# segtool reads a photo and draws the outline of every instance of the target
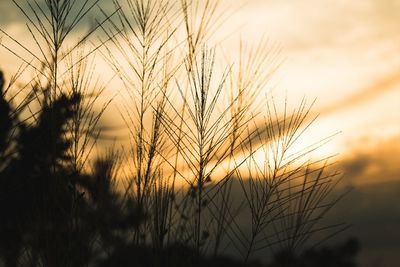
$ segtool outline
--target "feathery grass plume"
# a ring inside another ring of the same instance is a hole
[[[224,16],[218,13],[218,9],[220,5],[221,1],[219,0],[214,1],[210,0],[201,1],[181,0],[180,2],[181,12],[183,16],[183,22],[185,29],[185,38],[186,60],[189,67],[187,68],[191,71],[193,63],[201,48],[207,40],[219,27],[224,20]]]
[[[99,4],[100,0],[94,0],[81,2],[74,0],[64,0],[60,1],[52,0],[47,0],[42,3],[37,2],[12,0],[28,22],[26,26],[32,41],[33,47],[29,47],[16,39],[4,30],[0,29],[6,40],[11,41],[11,44],[7,44],[4,40],[0,45],[13,54],[36,72],[35,78],[39,78],[39,82],[45,80],[47,86],[42,86],[42,88],[48,88],[49,92],[41,92],[47,95],[48,100],[56,99],[63,90],[59,87],[63,84],[61,82],[67,71],[64,64],[67,57],[89,39],[89,38],[108,18],[105,19],[85,33],[76,41],[72,36],[84,22],[87,17],[94,9]],[[92,54],[97,49],[94,49],[87,54]]]
[[[111,40],[105,47],[103,55],[120,78],[125,88],[121,92],[124,97],[121,111],[123,118],[130,133],[130,145],[128,163],[131,174],[129,178],[128,187],[129,194],[135,198],[139,206],[148,211],[153,210],[158,212],[152,213],[133,235],[134,243],[141,244],[150,238],[146,233],[150,233],[152,240],[157,240],[157,247],[161,247],[165,230],[159,228],[165,224],[166,209],[170,205],[163,202],[168,200],[170,192],[165,186],[169,183],[169,179],[160,176],[165,174],[161,167],[163,161],[158,152],[165,150],[165,135],[161,120],[163,116],[170,82],[176,72],[176,68],[172,63],[172,51],[171,44],[172,37],[176,30],[175,22],[177,14],[171,1],[139,1],[127,0],[125,1],[113,1],[119,11],[116,19],[112,20],[109,28],[103,27],[105,33]],[[110,38],[116,34],[118,34],[117,38]],[[156,191],[160,195],[153,195]]]
[[[22,86],[22,90],[26,95],[16,109],[21,114],[25,117],[23,121],[27,120],[34,124],[37,119],[37,115],[42,108],[46,106],[63,94],[78,94],[82,96],[80,102],[75,105],[76,112],[74,118],[70,123],[70,134],[74,135],[74,146],[70,152],[74,154],[76,169],[82,169],[83,165],[87,160],[99,135],[97,124],[106,107],[111,100],[100,107],[96,115],[94,111],[95,105],[105,88],[100,85],[98,89],[89,87],[98,85],[92,83],[94,72],[94,65],[88,67],[87,63],[102,44],[96,45],[91,49],[85,49],[84,46],[90,38],[116,11],[93,26],[86,31],[83,26],[87,24],[88,17],[100,3],[100,0],[77,1],[73,0],[46,0],[42,2],[25,0],[21,1],[11,0],[27,21],[26,25],[31,42],[31,46],[26,45],[12,36],[2,29],[0,31],[4,36],[1,46],[23,61],[25,65],[18,75],[30,69],[34,72],[33,78]],[[84,68],[93,68],[92,71]],[[80,37],[76,36],[79,31]]]
[[[94,57],[85,57],[85,49],[83,48],[76,53],[72,53],[68,59],[67,65],[69,70],[68,79],[63,87],[68,90],[67,93],[74,95],[78,95],[82,96],[77,103],[73,106],[74,112],[73,118],[68,123],[68,131],[71,137],[72,143],[70,147],[71,163],[74,170],[78,173],[82,173],[88,171],[87,164],[92,155],[93,150],[99,138],[101,138],[101,132],[103,129],[98,125],[101,118],[106,109],[113,99],[113,97],[108,98],[105,103],[100,103],[101,98],[106,88],[98,79],[94,80],[95,72],[95,68]]]
[[[215,68],[217,50],[208,44],[209,38],[220,26],[226,16],[219,16],[220,1],[113,0],[115,11],[110,14],[105,9],[99,8],[103,19],[76,41],[74,35],[90,12],[99,4],[100,0],[79,1],[73,0],[13,1],[29,22],[27,26],[34,48],[27,47],[0,28],[2,35],[15,46],[0,42],[1,46],[25,62],[16,76],[28,69],[35,71],[32,80],[25,84],[24,99],[13,108],[10,102],[22,98],[16,94],[7,99],[1,90],[0,115],[4,121],[0,129],[0,172],[2,196],[15,201],[16,210],[1,203],[0,209],[13,216],[1,220],[2,248],[11,248],[1,255],[9,267],[25,262],[33,266],[86,266],[97,263],[102,266],[127,265],[136,260],[144,264],[163,266],[216,264],[228,247],[236,249],[244,261],[237,266],[251,265],[252,257],[258,252],[277,247],[294,254],[315,232],[324,230],[341,231],[344,225],[320,225],[325,214],[339,200],[329,198],[340,174],[327,172],[330,157],[316,160],[311,158],[311,153],[331,138],[324,139],[297,151],[292,151],[315,118],[309,119],[310,108],[304,100],[296,110],[289,112],[286,101],[281,113],[275,102],[259,97],[266,92],[269,80],[280,64],[278,47],[262,40],[257,47],[250,49],[240,42],[238,61],[229,63],[221,75]],[[99,121],[113,97],[104,103],[98,103],[106,87],[94,80],[95,68],[91,56],[98,50],[122,82],[120,112],[129,132],[129,147],[125,154],[113,151],[97,159],[91,167],[90,160],[100,134]],[[84,45],[98,28],[104,34],[99,44],[87,51]],[[126,176],[125,191],[118,189],[117,177]],[[34,218],[30,225],[20,218]],[[22,187],[15,196],[10,190]],[[31,173],[17,167],[24,165]],[[22,204],[30,202],[29,207],[24,209]],[[8,177],[17,177],[11,184]]]
[[[204,48],[219,2],[206,1],[202,3],[195,1],[191,2],[182,0],[180,4],[186,34],[184,45],[174,44],[175,34],[180,31],[175,24],[176,16],[174,6],[167,1],[135,1],[115,2],[119,19],[111,22],[111,29],[102,28],[110,39],[117,33],[121,35],[110,42],[113,46],[107,45],[104,56],[124,83],[129,101],[125,102],[123,115],[131,134],[133,178],[128,189],[151,217],[133,237],[137,245],[151,243],[159,251],[166,244],[182,243],[194,248],[198,255],[212,251],[217,255],[223,236],[229,236],[229,240],[236,239],[236,247],[242,246],[243,256],[247,261],[252,251],[258,248],[254,244],[263,233],[266,224],[260,216],[273,216],[266,210],[261,212],[253,206],[268,206],[270,199],[282,196],[281,188],[290,187],[289,178],[283,179],[286,170],[290,173],[288,165],[284,172],[280,165],[266,166],[271,162],[263,162],[264,168],[252,162],[259,149],[267,150],[269,154],[281,157],[276,148],[284,144],[290,148],[291,143],[285,143],[298,133],[305,106],[292,116],[292,121],[282,125],[278,116],[272,117],[272,109],[265,110],[261,102],[254,106],[254,101],[265,88],[266,84],[280,63],[276,56],[280,50],[263,42],[256,49],[245,51],[244,44],[240,46],[240,58],[236,73],[231,66],[215,86],[212,81],[214,69],[214,51]],[[247,198],[247,207],[234,208],[230,202],[231,180],[234,174],[244,179],[244,174],[237,171],[247,165],[250,182],[258,169],[269,169],[264,175],[266,181],[274,180],[275,188],[269,192],[264,191],[262,201],[257,197],[259,188],[254,183],[248,190],[242,183],[242,189]],[[234,218],[243,208],[249,208],[253,218],[254,231],[248,241],[232,229],[238,228]],[[296,196],[305,196],[309,189],[304,186],[298,194],[292,194],[280,203],[275,201],[276,209],[281,208]],[[215,184],[211,177],[228,161],[228,168]],[[258,115],[267,112],[271,118],[259,126]],[[174,182],[178,179],[185,181],[188,189],[177,189]],[[228,102],[222,100],[225,88],[230,88],[231,96]],[[167,64],[175,57],[184,69]],[[177,91],[168,90],[171,78],[175,80]],[[278,167],[280,182],[269,172]],[[255,123],[253,129],[246,128],[250,121]],[[152,238],[145,237],[146,232],[151,233]],[[176,56],[176,51],[187,51]],[[172,168],[172,175],[168,173],[167,168]],[[117,48],[118,56],[112,48]],[[289,165],[295,166],[296,160]]]
[[[232,212],[237,215],[240,209],[238,206],[234,211],[232,204],[231,192],[234,174],[230,173],[233,167],[235,150],[236,145],[240,137],[245,139],[246,130],[241,125],[262,110],[263,101],[257,101],[269,82],[272,75],[274,74],[281,63],[279,59],[280,51],[279,47],[271,44],[266,40],[261,40],[258,45],[254,48],[246,46],[243,41],[240,41],[238,63],[234,65],[229,73],[229,81],[227,85],[229,88],[229,98],[233,105],[231,106],[230,115],[233,121],[233,126],[231,132],[230,157],[226,160],[228,161],[226,171],[228,175],[226,178],[226,185],[220,190],[213,203],[214,210],[211,215],[216,216],[215,229],[212,236],[215,238],[214,255],[217,255],[223,239],[226,237],[230,222],[225,219],[231,216],[227,213]],[[244,110],[244,115],[240,115]]]
[[[189,60],[186,65],[188,83],[188,93],[185,93],[179,84],[177,85],[181,96],[182,105],[184,105],[187,115],[183,118],[177,109],[172,108],[171,114],[165,118],[164,123],[169,136],[171,140],[179,149],[178,153],[184,162],[189,173],[188,177],[183,177],[189,186],[189,191],[185,200],[188,204],[182,205],[183,210],[179,211],[190,219],[181,226],[187,230],[185,238],[190,240],[191,244],[199,253],[208,237],[208,232],[204,227],[202,220],[204,215],[203,211],[212,199],[207,196],[205,188],[211,185],[211,177],[214,171],[223,161],[229,157],[230,143],[230,133],[233,126],[232,121],[229,117],[229,112],[230,102],[223,110],[220,114],[216,113],[216,105],[220,100],[219,98],[224,87],[227,74],[224,74],[219,83],[217,83],[216,89],[212,88],[212,78],[214,59],[213,51],[208,51],[204,49],[200,57],[195,59],[193,66]],[[179,134],[182,131],[184,133],[181,137]]]
[[[330,174],[326,169],[327,165],[332,156],[322,159],[313,160],[309,159],[309,155],[329,140],[332,136],[317,142],[298,151],[293,151],[292,147],[296,145],[298,140],[315,120],[315,118],[308,119],[311,106],[307,107],[304,100],[297,109],[288,114],[286,103],[282,115],[278,115],[276,104],[268,105],[267,114],[264,121],[264,126],[258,125],[253,126],[258,129],[248,143],[243,143],[242,148],[252,155],[245,168],[236,170],[248,209],[251,227],[249,234],[244,233],[237,224],[231,224],[232,235],[239,240],[239,250],[243,253],[246,261],[250,258],[251,254],[260,250],[277,246],[286,251],[295,251],[304,244],[315,232],[325,230],[342,231],[347,225],[342,224],[323,226],[319,225],[325,214],[338,200],[331,196],[332,190],[340,179],[340,174],[336,172]],[[256,157],[254,151],[254,144],[263,144]]]
[[[104,104],[98,113],[94,109],[99,96],[105,88],[103,86],[97,91],[91,91],[93,70],[86,69],[88,60],[102,44],[87,51],[82,46],[109,17],[105,18],[78,38],[74,34],[84,31],[80,27],[85,24],[85,20],[100,2],[100,0],[79,1],[73,0],[20,1],[12,0],[28,22],[26,26],[31,40],[31,47],[19,41],[1,28],[0,32],[4,37],[1,46],[19,58],[24,64],[17,73],[16,77],[29,70],[34,72],[33,78],[22,86],[22,91],[26,94],[13,112],[23,118],[18,123],[16,138],[16,158],[26,157],[22,168],[30,169],[38,178],[46,181],[37,184],[39,198],[49,197],[48,202],[58,207],[57,211],[42,204],[45,200],[35,201],[36,196],[29,194],[22,198],[33,204],[22,209],[36,212],[38,224],[33,224],[31,229],[22,234],[31,235],[31,241],[21,259],[29,258],[32,265],[41,264],[48,266],[72,265],[80,266],[87,263],[91,246],[90,235],[82,231],[80,208],[83,208],[82,195],[78,192],[75,184],[84,168],[98,137],[97,123],[108,103]],[[44,225],[47,213],[51,213],[55,216],[64,216],[64,221],[55,223],[52,216]],[[37,142],[37,136],[26,134],[42,128],[47,128],[40,132],[41,141],[45,140],[49,143]],[[54,228],[54,233],[43,233],[47,227]],[[40,168],[48,168],[49,173],[42,173]],[[15,95],[11,97],[17,101],[22,98]],[[64,204],[70,206],[71,210],[64,210]],[[66,167],[72,163],[74,171]],[[51,153],[45,155],[46,149],[50,149]],[[30,157],[26,155],[25,151],[31,151]],[[71,254],[69,259],[65,256]],[[60,226],[50,225],[54,223]]]
[[[102,44],[96,45],[90,50],[85,49],[84,45],[90,38],[109,18],[108,16],[85,32],[83,25],[86,25],[88,16],[93,12],[101,0],[78,1],[74,0],[64,0],[60,1],[48,0],[42,2],[34,1],[21,1],[11,0],[27,21],[26,25],[31,41],[31,46],[26,45],[15,38],[2,29],[0,31],[5,37],[1,46],[23,61],[26,65],[19,75],[31,68],[34,74],[32,79],[23,85],[21,90],[26,94],[16,109],[24,117],[23,121],[35,122],[41,109],[49,105],[61,95],[81,95],[80,101],[75,104],[74,119],[68,122],[70,126],[69,134],[73,136],[74,144],[71,150],[74,159],[75,169],[80,171],[87,160],[99,136],[96,126],[106,107],[111,100],[99,107],[100,111],[93,111],[105,87],[89,88],[99,86],[92,83],[94,72],[94,65],[88,67],[87,63]],[[81,36],[75,36],[79,31]]]

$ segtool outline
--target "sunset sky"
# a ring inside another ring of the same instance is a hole
[[[400,0],[390,0],[321,1],[313,0],[286,1],[268,0],[249,0],[235,1],[223,0],[219,12],[225,18],[223,24],[216,32],[213,38],[228,55],[236,53],[240,37],[248,44],[256,44],[265,36],[271,43],[283,47],[279,56],[283,62],[269,85],[273,88],[273,93],[279,96],[286,95],[291,102],[295,103],[305,97],[311,101],[317,99],[313,111],[320,114],[320,118],[306,136],[312,141],[340,132],[336,137],[321,150],[322,154],[340,154],[343,160],[350,160],[358,154],[373,158],[378,157],[390,165],[390,170],[397,174],[382,175],[378,178],[353,178],[357,184],[383,181],[395,179],[400,180],[400,158],[396,162],[391,153],[400,153],[400,36],[399,32],[400,18]],[[1,13],[0,26],[18,40],[23,41],[27,31],[19,10],[9,1],[1,1],[0,6]],[[15,57],[3,49],[0,52],[2,57],[1,68],[8,74],[13,72],[18,65]],[[107,1],[103,1],[104,8],[111,6]]]
[[[377,182],[388,179],[400,179],[400,157],[396,157],[400,151],[400,7],[400,1],[393,0],[373,1],[316,1],[311,0],[291,1],[248,1],[231,19],[237,23],[232,28],[242,25],[241,34],[248,40],[257,40],[261,32],[265,33],[273,40],[282,45],[285,60],[278,75],[277,91],[286,91],[290,98],[300,99],[303,95],[309,98],[317,98],[315,110],[322,115],[316,125],[317,131],[313,130],[314,138],[318,136],[326,136],[337,131],[342,131],[328,146],[324,152],[339,152],[344,158],[362,155],[386,161],[392,174],[375,176],[356,180],[360,183],[367,182]]]
[[[304,96],[311,101],[317,99],[313,111],[320,114],[319,119],[306,135],[309,140],[321,139],[332,134],[340,132],[333,140],[321,149],[322,155],[339,153],[340,166],[344,171],[346,184],[360,187],[391,182],[400,182],[400,0],[300,0],[292,1],[270,0],[222,0],[220,14],[230,14],[212,39],[229,55],[235,53],[240,38],[250,44],[256,44],[264,36],[283,49],[280,54],[283,63],[269,84],[278,97],[287,96],[292,103],[300,102]],[[24,42],[27,32],[22,16],[11,0],[0,0],[0,27],[18,40]],[[0,47],[0,68],[9,76],[19,64],[15,57]],[[7,39],[0,34],[0,42]],[[105,7],[110,5],[103,1]]]

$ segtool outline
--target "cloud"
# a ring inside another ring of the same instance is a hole
[[[400,155],[400,136],[396,136],[380,141],[372,145],[367,145],[362,142],[359,144],[359,148],[348,151],[349,155],[342,160],[338,168],[343,171],[345,176],[344,180],[344,184],[355,185],[378,184],[390,181],[395,181],[400,182],[400,158],[397,156]]]
[[[382,94],[392,90],[397,90],[400,85],[400,72],[396,70],[394,73],[389,74],[384,77],[377,80],[371,84],[351,95],[341,100],[326,107],[319,112],[323,115],[330,113],[344,110],[348,108],[351,108],[355,106],[363,104],[377,97]]]
[[[344,162],[343,165],[343,169],[345,174],[350,177],[357,176],[361,175],[361,174],[365,173],[368,167],[371,163],[371,158],[367,156],[363,155],[363,156],[358,157],[351,161]]]
[[[29,0],[23,1],[16,1],[20,7],[14,4],[12,0],[2,0],[0,3],[1,16],[0,17],[0,27],[4,28],[12,24],[19,24],[24,23],[28,21],[24,14],[20,9],[20,8],[30,17],[34,18],[35,14],[30,7],[30,4],[35,9],[40,20],[45,21],[45,17],[39,10],[41,9],[45,14],[49,17],[50,12],[46,5],[45,0],[36,0],[37,5],[41,8],[37,8],[35,3]],[[87,15],[85,20],[78,26],[82,26],[89,24],[93,20],[95,16],[99,15],[101,19],[103,16],[100,11],[100,9],[95,6],[90,14]],[[115,8],[111,1],[100,0],[98,6],[107,11],[111,11]],[[77,2],[71,12],[71,19],[75,19],[72,14],[78,14],[78,13],[84,2],[78,1]],[[85,6],[85,10],[94,4],[97,0],[88,0]]]

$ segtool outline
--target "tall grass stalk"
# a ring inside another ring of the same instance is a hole
[[[80,175],[78,181],[70,181],[70,186],[83,192],[75,196],[74,203],[85,200],[97,216],[102,208],[116,216],[116,227],[106,215],[98,216],[104,220],[103,224],[88,223],[97,230],[85,232],[93,250],[107,256],[125,249],[151,248],[154,253],[156,266],[173,258],[172,253],[165,255],[169,248],[179,245],[188,247],[197,261],[208,255],[219,256],[229,249],[236,250],[246,264],[260,251],[279,248],[293,252],[305,245],[314,233],[320,231],[341,231],[344,225],[320,225],[324,215],[339,201],[330,197],[340,176],[329,172],[331,157],[315,160],[310,155],[332,137],[323,139],[296,151],[292,149],[298,145],[299,139],[316,119],[310,116],[311,106],[304,101],[290,113],[286,100],[281,111],[268,90],[270,79],[281,63],[279,47],[263,39],[253,49],[240,41],[237,62],[228,62],[221,73],[217,70],[218,48],[210,42],[210,38],[224,22],[220,1],[160,0],[113,0],[114,11],[110,13],[102,7],[98,9],[103,18],[77,40],[73,36],[88,15],[96,9],[100,1],[46,0],[43,5],[38,2],[12,0],[28,21],[27,29],[33,42],[34,50],[17,40],[1,28],[0,33],[12,44],[1,42],[1,46],[22,60],[23,64],[15,79],[28,69],[34,70],[34,77],[24,86],[28,91],[15,110],[15,116],[24,116],[34,125],[44,110],[66,95],[73,99],[72,115],[66,124],[65,140],[70,140],[68,164]],[[123,159],[115,152],[96,162],[90,179],[90,160],[100,135],[99,121],[113,98],[99,104],[107,84],[96,81],[94,54],[99,51],[120,81],[118,109],[129,133],[129,144]],[[100,41],[89,50],[85,46],[97,30],[101,30]],[[120,196],[114,189],[116,178],[126,180],[126,187]],[[83,227],[75,209],[68,227]],[[131,219],[132,211],[135,204],[144,214],[140,220]],[[120,161],[129,171],[124,173],[125,167],[117,168]],[[124,215],[129,214],[128,222],[123,221]],[[74,237],[67,240],[73,246]],[[9,155],[1,154],[2,161]]]
[[[312,166],[324,170],[315,162],[297,164],[322,143],[300,152],[290,160],[286,158],[289,149],[308,126],[308,110],[304,103],[289,116],[285,107],[283,116],[278,116],[275,106],[270,107],[267,101],[257,101],[265,91],[266,85],[279,65],[279,48],[263,41],[254,49],[248,49],[241,42],[239,62],[228,66],[220,78],[215,79],[215,48],[207,49],[208,35],[214,31],[213,25],[220,25],[215,17],[218,12],[219,2],[208,1],[202,2],[181,0],[178,6],[168,1],[127,1],[114,2],[119,11],[117,20],[112,20],[109,28],[102,28],[111,40],[103,54],[123,82],[129,101],[124,102],[122,113],[131,135],[131,182],[128,190],[146,210],[151,211],[147,222],[133,235],[137,244],[150,242],[158,251],[164,246],[179,243],[187,244],[195,250],[198,255],[211,252],[218,255],[224,236],[243,254],[245,262],[260,248],[258,242],[267,241],[266,231],[276,230],[274,243],[283,244],[295,248],[297,243],[314,229],[307,220],[321,209],[316,206],[308,207],[311,199],[317,198],[322,203],[329,191],[323,184],[330,184],[322,173],[316,178],[305,171]],[[232,180],[238,177],[245,198],[239,207],[233,205],[231,200]],[[244,210],[250,211],[252,230],[249,237],[235,219]],[[298,224],[296,233],[292,233],[292,227],[284,223],[288,216],[276,216],[284,213],[292,205],[298,206],[297,212],[290,213]],[[261,151],[268,157],[261,163],[254,159]],[[186,185],[179,189],[175,186],[178,179]],[[306,181],[303,187],[291,185],[302,180]],[[221,175],[219,169],[225,167],[225,174]],[[260,125],[260,119],[265,115],[265,121]],[[146,233],[151,233],[152,238],[147,238]],[[281,237],[284,232],[291,237]],[[118,38],[110,38],[118,32]],[[309,208],[298,208],[304,204]],[[178,27],[181,21],[184,29]]]
[[[93,145],[88,145],[90,136],[95,136],[95,127],[104,110],[105,105],[98,114],[94,114],[94,104],[105,88],[98,85],[99,89],[91,91],[91,84],[94,68],[90,71],[87,65],[99,47],[98,45],[91,49],[84,49],[85,44],[101,25],[107,21],[109,17],[103,19],[78,38],[74,35],[81,30],[82,26],[87,22],[87,18],[96,8],[101,0],[85,1],[81,2],[74,0],[65,0],[61,1],[47,0],[42,3],[35,1],[21,1],[11,0],[27,21],[26,25],[33,48],[28,46],[13,37],[1,28],[0,32],[7,38],[0,45],[26,63],[22,73],[30,69],[34,71],[34,77],[24,85],[21,92],[30,90],[22,100],[16,109],[30,120],[34,122],[42,107],[49,105],[62,94],[82,96],[82,100],[75,104],[75,116],[69,127],[75,144],[72,152],[77,169],[81,169],[84,161],[84,154],[89,155]],[[82,152],[88,148],[88,153]],[[82,161],[79,167],[77,161]]]
[[[34,207],[37,213],[32,224],[34,228],[30,242],[22,259],[26,258],[30,265],[59,266],[71,266],[71,264],[88,260],[86,250],[74,254],[74,249],[85,240],[87,246],[91,246],[86,234],[77,216],[82,213],[79,209],[82,196],[76,185],[78,178],[90,170],[88,161],[99,136],[98,122],[110,100],[101,106],[99,112],[97,104],[105,87],[92,83],[95,69],[87,65],[101,44],[89,50],[84,49],[84,45],[96,31],[109,17],[105,18],[87,31],[83,30],[88,17],[96,8],[100,0],[81,1],[71,0],[21,1],[11,0],[27,22],[28,40],[19,41],[1,28],[0,32],[4,38],[0,45],[21,60],[23,64],[16,77],[22,77],[23,73],[29,71],[33,72],[33,77],[22,85],[22,89],[9,87],[9,93],[13,90],[21,91],[20,95],[16,94],[10,97],[16,102],[15,114],[21,124],[28,122],[29,127],[45,127],[45,123],[49,123],[48,129],[41,138],[50,142],[48,145],[51,151],[49,167],[51,171],[49,184],[38,190],[46,191],[47,186],[56,185],[49,197],[49,202],[53,201],[52,196],[59,194],[59,199],[47,206],[47,210],[40,210],[41,206]],[[51,220],[42,225],[35,223],[45,219],[65,215],[65,220],[54,228],[50,228]],[[72,164],[73,174],[67,177],[59,170]],[[21,128],[16,127],[16,139],[26,130],[22,124]],[[54,203],[60,203],[58,214],[51,214]],[[64,193],[69,191],[75,192],[70,200]],[[68,155],[63,154],[67,145],[69,150]],[[76,232],[83,234],[79,238],[75,237]],[[73,255],[67,257],[65,249]],[[32,182],[25,176],[27,185]],[[59,114],[49,111],[59,109]],[[77,32],[81,32],[80,37],[76,37]],[[52,231],[57,234],[46,235]],[[46,197],[37,195],[39,199]],[[65,122],[67,125],[58,125]],[[65,114],[66,118],[60,118]],[[67,203],[62,201],[72,201]]]

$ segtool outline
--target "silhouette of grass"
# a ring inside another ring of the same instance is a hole
[[[33,60],[25,59],[12,45],[0,44],[24,62],[11,84],[27,69],[34,69],[34,78],[23,86],[25,96],[14,106],[17,96],[9,95],[11,85],[3,92],[4,78],[0,76],[1,97],[0,102],[0,214],[0,254],[6,266],[127,266],[135,263],[141,266],[262,266],[254,260],[254,254],[271,249],[285,251],[294,257],[315,232],[326,231],[327,237],[344,229],[344,224],[320,225],[324,215],[340,199],[333,199],[330,195],[340,177],[339,173],[328,173],[329,157],[313,160],[308,156],[331,138],[323,139],[298,151],[291,149],[314,121],[309,115],[311,106],[304,101],[291,113],[285,103],[281,114],[274,99],[264,96],[268,81],[279,65],[279,49],[262,40],[256,48],[248,49],[242,41],[238,65],[229,63],[220,76],[215,69],[217,49],[208,43],[208,37],[218,29],[225,17],[219,14],[220,1],[204,1],[132,0],[113,1],[114,11],[109,13],[99,6],[103,19],[71,46],[66,44],[71,35],[101,1],[47,0],[43,3],[26,1],[26,6],[12,0],[29,22],[27,28],[38,54],[0,28],[1,33]],[[122,82],[120,112],[130,134],[130,145],[124,152],[113,150],[91,162],[101,132],[97,124],[113,97],[96,107],[105,87],[94,80],[95,70],[92,57],[96,51],[100,52]],[[96,31],[103,31],[101,42],[88,51],[84,45]],[[239,259],[229,259],[223,256],[229,250],[235,252]],[[121,189],[119,182],[125,178],[125,188]],[[129,172],[125,173],[121,165],[128,165]]]

